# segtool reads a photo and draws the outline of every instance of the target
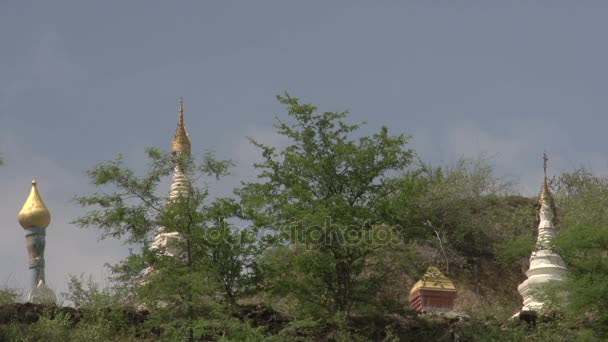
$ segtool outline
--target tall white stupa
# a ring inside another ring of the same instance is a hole
[[[172,144],[172,153],[174,160],[175,167],[171,186],[169,198],[171,201],[175,201],[180,197],[184,197],[189,195],[191,189],[189,180],[187,177],[187,164],[189,163],[191,155],[191,144],[185,128],[184,117],[183,99],[180,99],[179,108],[179,117],[175,135]]]
[[[542,311],[544,304],[541,299],[534,297],[534,293],[538,291],[545,285],[553,281],[561,281],[566,278],[568,271],[563,258],[556,251],[554,244],[554,239],[556,235],[555,221],[556,215],[556,207],[548,185],[547,172],[547,157],[545,153],[543,157],[544,163],[544,179],[539,197],[540,215],[540,222],[538,228],[538,235],[535,248],[531,255],[529,268],[526,272],[527,279],[518,286],[518,290],[523,298],[523,306],[519,316],[524,313],[530,313],[535,314]]]
[[[174,163],[174,171],[170,188],[169,197],[169,201],[176,201],[182,197],[186,197],[190,194],[191,188],[190,181],[187,176],[188,165],[191,155],[191,144],[185,128],[183,100],[180,98],[179,109],[179,117],[175,135],[172,141],[172,152]],[[179,242],[182,238],[179,232],[170,232],[164,227],[160,227],[156,233],[155,238],[150,248],[170,257],[176,256],[180,253],[179,248]],[[144,271],[144,275],[153,271],[153,267],[149,267]]]

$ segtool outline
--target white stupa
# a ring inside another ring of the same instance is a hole
[[[172,144],[172,153],[174,160],[174,171],[170,188],[169,197],[169,201],[173,202],[177,201],[181,198],[189,196],[191,191],[190,181],[187,176],[187,167],[191,154],[191,144],[185,128],[184,115],[183,100],[180,98],[179,111],[179,117],[175,135]],[[154,242],[152,244],[151,249],[155,249],[168,256],[175,256],[179,254],[178,248],[179,242],[182,238],[178,232],[168,232],[165,227],[160,227],[157,232]]]
[[[169,201],[173,202],[178,200],[182,197],[186,197],[190,194],[191,188],[189,179],[186,175],[188,162],[191,154],[191,144],[185,128],[184,119],[183,101],[180,98],[179,111],[179,117],[175,135],[172,144],[172,152],[174,159],[174,171],[170,188],[169,197]],[[163,255],[173,257],[181,255],[179,246],[183,236],[178,232],[170,232],[164,227],[160,227],[156,232],[154,240],[151,245],[150,249],[154,250]],[[154,271],[154,266],[149,266],[143,272],[143,279],[147,275]]]
[[[191,144],[185,128],[183,102],[180,98],[179,111],[179,117],[175,135],[172,144],[172,153],[174,157],[175,168],[170,189],[169,200],[171,201],[175,201],[180,197],[185,197],[189,195],[191,190],[190,182],[186,175],[187,171],[187,164],[189,161],[191,154]]]
[[[556,213],[556,209],[554,201],[549,189],[546,173],[547,161],[546,153],[544,156],[544,165],[545,175],[539,198],[540,212],[540,222],[538,228],[538,235],[535,250],[531,253],[529,270],[526,273],[527,279],[518,286],[518,290],[523,298],[523,306],[521,312],[515,315],[517,316],[524,312],[530,312],[537,313],[543,309],[544,303],[538,298],[534,298],[534,293],[550,282],[555,281],[561,281],[566,278],[568,271],[563,258],[555,252],[554,241],[556,233],[554,221]]]

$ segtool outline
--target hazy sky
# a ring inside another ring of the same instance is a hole
[[[4,231],[0,246],[0,285],[26,288],[29,277],[23,231],[15,217],[29,194],[31,179],[38,178],[40,192],[53,216],[47,235],[47,282],[59,292],[64,289],[68,274],[90,273],[98,280],[106,274],[103,262],[115,262],[128,253],[128,248],[115,241],[97,242],[97,230],[82,230],[68,223],[83,212],[70,201],[74,195],[93,192],[84,171],[123,152],[131,166],[141,170],[145,165],[144,146],[168,149],[175,129],[179,96],[184,96],[186,122],[195,154],[210,148],[237,164],[232,178],[218,186],[222,192],[252,175],[249,165],[258,157],[245,138],[251,136],[270,143],[281,143],[272,130],[273,117],[285,114],[274,95],[287,91],[325,111],[350,110],[353,122],[367,121],[366,133],[387,125],[392,132],[412,135],[411,145],[422,159],[433,163],[452,162],[460,156],[493,155],[497,173],[519,183],[523,195],[534,195],[542,178],[541,155],[546,148],[550,157],[550,172],[557,173],[584,165],[603,175],[608,172],[606,139],[608,96],[608,47],[606,43],[608,1],[214,1],[15,1],[1,0],[0,7],[0,152],[6,164],[0,168],[0,226]]]

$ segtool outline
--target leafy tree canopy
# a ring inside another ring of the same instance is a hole
[[[413,151],[406,148],[407,137],[403,135],[390,135],[386,126],[372,136],[352,137],[362,125],[345,123],[348,112],[317,112],[316,106],[300,103],[298,99],[286,94],[277,98],[287,109],[287,120],[277,119],[275,126],[277,133],[289,139],[289,145],[283,148],[265,145],[252,139],[252,143],[262,151],[263,161],[254,165],[259,171],[259,181],[246,184],[236,192],[242,200],[244,218],[251,220],[258,229],[266,229],[277,234],[279,241],[289,246],[273,250],[271,254],[282,257],[267,260],[277,260],[279,264],[268,263],[269,272],[279,277],[271,288],[279,292],[287,290],[303,304],[310,304],[315,312],[323,308],[325,313],[349,312],[355,304],[368,302],[373,299],[370,295],[390,272],[382,267],[383,254],[389,249],[389,243],[395,232],[379,214],[378,206],[398,190],[399,176],[412,163]]]
[[[154,149],[147,149],[150,160],[148,172],[143,176],[136,175],[134,171],[124,165],[122,158],[99,164],[87,173],[93,183],[104,191],[85,196],[76,197],[76,202],[88,209],[85,215],[75,220],[77,226],[100,228],[103,237],[123,238],[126,242],[142,247],[120,263],[111,267],[117,281],[133,304],[143,304],[154,310],[151,322],[162,327],[175,338],[181,336],[190,340],[208,333],[201,327],[199,319],[224,320],[239,297],[251,291],[255,285],[253,281],[257,274],[255,256],[258,250],[254,234],[248,230],[238,231],[231,228],[230,218],[235,217],[238,207],[234,200],[223,198],[210,199],[207,187],[194,187],[196,179],[202,176],[214,176],[218,178],[227,174],[231,162],[217,160],[212,153],[207,153],[197,165],[194,160],[174,157]],[[166,193],[158,194],[158,186],[162,178],[170,173],[174,166],[179,164],[191,185],[191,190],[174,200],[168,200]],[[178,255],[169,256],[160,248],[150,249],[150,243],[160,227],[167,233],[176,232],[180,236],[173,241],[177,246]],[[77,288],[75,294],[84,292]]]

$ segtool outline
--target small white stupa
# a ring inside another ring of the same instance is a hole
[[[520,317],[524,313],[532,314],[534,315],[543,309],[544,303],[538,298],[534,298],[534,293],[550,282],[555,281],[561,281],[566,278],[568,271],[564,261],[560,255],[556,253],[553,241],[556,235],[556,231],[554,221],[556,217],[556,209],[554,201],[549,189],[546,172],[547,168],[547,157],[544,153],[544,179],[539,198],[540,212],[540,222],[538,228],[538,235],[535,249],[532,253],[530,259],[530,266],[526,273],[527,279],[518,286],[518,290],[523,298],[523,306],[521,312],[515,315]]]

